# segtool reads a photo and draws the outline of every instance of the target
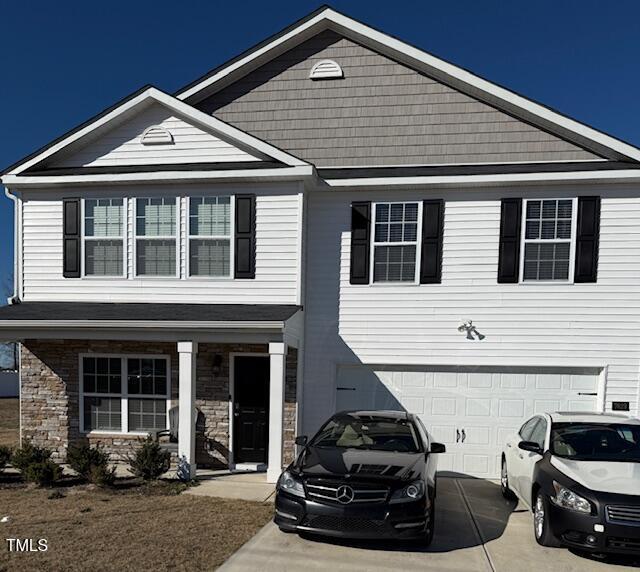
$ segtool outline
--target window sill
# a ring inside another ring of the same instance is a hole
[[[80,431],[81,435],[88,438],[93,437],[101,437],[124,438],[142,438],[147,437],[151,434],[148,432],[123,432],[100,430],[94,430],[92,431]]]

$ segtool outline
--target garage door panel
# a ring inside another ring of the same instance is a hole
[[[409,368],[405,370],[396,366],[387,366],[379,371],[365,366],[340,366],[337,377],[336,410],[353,409],[383,409],[404,410],[418,414],[435,439],[447,445],[447,453],[439,456],[439,469],[484,478],[497,478],[499,474],[501,449],[508,436],[517,430],[525,419],[537,413],[560,410],[595,411],[597,403],[598,370],[581,370],[539,371],[510,368],[445,368],[441,370]]]

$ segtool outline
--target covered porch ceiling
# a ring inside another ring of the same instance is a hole
[[[65,302],[38,302],[34,301],[0,307],[0,341],[18,341],[26,339],[87,339],[173,341],[190,340],[198,342],[235,342],[258,343],[283,342],[292,347],[298,347],[302,328],[302,307],[296,305],[246,304],[133,303]]]

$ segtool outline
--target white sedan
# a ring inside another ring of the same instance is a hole
[[[534,534],[538,543],[545,546],[565,545],[590,552],[640,554],[640,420],[613,414],[559,412],[539,414],[526,421],[517,433],[508,438],[502,454],[501,488],[504,496],[512,499],[515,495],[533,512]]]

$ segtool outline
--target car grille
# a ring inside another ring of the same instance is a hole
[[[640,506],[612,506],[610,505],[606,507],[606,517],[607,521],[613,524],[633,525],[640,526]]]
[[[329,480],[317,479],[308,479],[306,482],[306,489],[308,497],[319,502],[325,502],[344,505],[354,503],[382,503],[387,499],[389,492],[389,487],[384,485],[359,483],[355,482],[338,482]],[[353,494],[349,495],[345,498],[338,493],[343,486],[349,487]]]
[[[303,526],[319,530],[328,530],[340,532],[359,532],[364,533],[371,532],[373,533],[381,531],[387,526],[384,520],[362,519],[349,517],[329,516],[313,516],[308,518],[303,522]]]
[[[628,550],[640,550],[640,539],[636,539],[617,537],[609,537],[607,540],[607,547],[615,549]]]

